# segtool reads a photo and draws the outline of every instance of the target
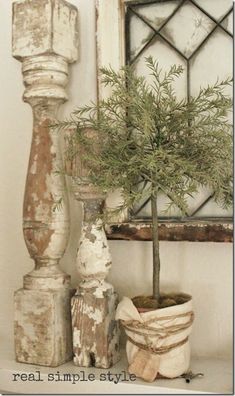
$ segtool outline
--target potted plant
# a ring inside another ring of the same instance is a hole
[[[231,99],[225,92],[225,88],[232,83],[230,79],[200,89],[198,95],[188,99],[178,100],[174,91],[174,81],[181,76],[183,70],[181,66],[173,65],[167,72],[163,72],[155,61],[150,57],[145,60],[149,71],[148,79],[142,76],[137,76],[133,67],[125,67],[116,73],[112,68],[101,68],[102,83],[112,88],[112,94],[106,99],[74,111],[70,119],[59,124],[59,128],[75,128],[69,140],[66,156],[70,158],[77,155],[77,149],[82,150],[83,156],[82,160],[89,171],[87,176],[92,183],[104,192],[121,189],[123,202],[115,211],[130,208],[146,195],[151,196],[151,204],[153,239],[153,290],[151,295],[138,297],[132,300],[124,298],[118,306],[116,318],[122,320],[128,337],[127,350],[130,371],[149,381],[154,380],[157,375],[173,378],[182,375],[189,367],[189,352],[188,337],[191,331],[193,317],[191,296],[182,293],[167,295],[162,294],[160,290],[160,263],[158,229],[158,210],[157,201],[158,193],[162,192],[170,198],[172,205],[177,205],[185,214],[187,207],[187,197],[197,192],[200,186],[209,186],[215,193],[214,200],[225,208],[232,203],[232,143],[231,128],[226,114],[231,109]],[[95,131],[92,135],[86,132]]]

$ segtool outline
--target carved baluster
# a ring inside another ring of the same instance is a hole
[[[80,366],[93,366],[103,368],[107,368],[116,363],[119,359],[119,328],[118,323],[115,319],[115,313],[118,302],[118,297],[111,284],[107,283],[105,279],[111,267],[111,257],[102,221],[99,217],[103,210],[105,196],[101,193],[91,184],[87,181],[87,170],[82,161],[82,151],[72,165],[71,173],[73,176],[73,190],[76,199],[83,203],[83,219],[81,236],[78,247],[77,266],[81,281],[75,295],[72,299],[73,353],[74,351],[74,364]],[[94,155],[98,155],[95,148],[94,146]],[[92,132],[89,131],[90,135],[92,139]]]
[[[67,100],[65,89],[68,78],[68,63],[73,62],[77,59],[77,11],[75,7],[62,0],[23,0],[13,3],[13,56],[22,62],[22,70],[25,89],[23,99],[31,105],[33,112],[33,135],[26,184],[23,211],[23,229],[25,241],[30,255],[35,260],[35,268],[24,277],[23,289],[18,290],[15,294],[15,348],[17,361],[41,365],[56,366],[72,358],[72,337],[70,319],[70,302],[71,296],[70,277],[59,268],[59,260],[63,255],[68,241],[69,223],[67,200],[65,194],[64,176],[55,173],[61,168],[61,159],[59,147],[58,133],[49,126],[55,122],[58,106]],[[60,209],[56,208],[56,203],[63,194],[64,202]]]

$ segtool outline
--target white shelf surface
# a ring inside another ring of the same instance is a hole
[[[109,369],[83,368],[75,366],[72,361],[55,368],[49,368],[40,366],[24,364],[15,362],[13,352],[9,350],[1,353],[0,360],[0,393],[9,392],[20,394],[33,394],[37,393],[42,394],[124,394],[227,394],[233,394],[233,369],[231,360],[200,358],[192,358],[190,369],[195,373],[201,372],[204,373],[204,377],[195,379],[188,384],[181,378],[170,380],[161,379],[151,383],[147,383],[139,379],[133,382],[120,382],[116,384],[109,381],[100,381],[100,373],[106,373],[109,371],[113,374],[122,374],[122,370],[127,373],[127,363],[124,350],[122,353],[122,359],[113,367]],[[74,384],[69,381],[48,381],[48,374],[54,374],[58,372],[60,375],[67,374],[81,374],[82,370],[87,378],[89,373],[95,373],[95,381],[79,381]],[[13,374],[19,374],[26,373],[27,375],[40,370],[40,377],[42,381],[13,381]]]

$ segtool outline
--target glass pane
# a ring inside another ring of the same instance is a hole
[[[169,41],[187,57],[191,55],[200,44],[203,40],[211,31],[215,25],[215,23],[190,2],[186,2],[179,10],[175,15],[166,25],[161,32]]]
[[[199,91],[200,87],[206,86],[209,84],[214,84],[218,77],[220,80],[233,76],[233,53],[232,38],[220,28],[218,27],[200,49],[192,58],[190,61],[190,86],[192,95],[196,95]],[[227,90],[228,94],[232,95],[232,87],[228,87]]]
[[[170,203],[170,199],[164,194],[159,192],[157,204],[158,208],[159,216],[163,218],[176,217],[181,217],[182,215],[180,210],[176,207],[170,207],[172,208],[166,212],[168,213],[165,212],[168,207]],[[150,200],[134,217],[138,219],[150,218],[151,216],[151,205]],[[137,206],[133,209],[135,210],[139,210],[137,209],[142,205],[136,205]]]
[[[232,6],[233,5],[233,1],[231,0],[194,0],[197,4],[213,17],[218,20],[221,20],[226,14]]]
[[[200,87],[204,87],[210,84],[214,84],[218,78],[221,80],[226,79],[233,76],[233,39],[226,33],[222,29],[218,27],[213,33],[200,50],[194,55],[190,61],[190,92],[193,96],[198,94]],[[227,95],[233,96],[233,88],[228,86],[224,91]],[[229,117],[229,121],[233,123],[233,115],[230,111]]]
[[[174,11],[179,4],[179,1],[165,1],[164,3],[148,4],[147,4],[143,6],[135,6],[135,11],[145,19],[151,26],[157,30],[161,29],[160,28],[166,20]]]
[[[233,213],[232,208],[228,209],[224,209],[216,204],[214,200],[210,199],[212,200],[209,201],[196,213],[194,217],[196,218],[201,217],[232,217],[233,215]]]
[[[209,189],[205,187],[199,189],[198,193],[191,197],[187,197],[186,202],[187,200],[188,207],[187,216],[194,216],[194,212],[196,212],[203,204],[206,201],[210,198],[213,192]],[[173,217],[175,218],[182,217],[182,213],[180,209],[175,206],[171,206],[170,210],[165,211],[169,207],[170,199],[164,194],[160,193],[158,197],[158,206],[159,216],[163,218]],[[139,218],[150,217],[151,215],[151,206],[149,202],[139,211],[135,217],[141,219]],[[139,208],[143,205],[144,201],[141,201],[134,209],[134,211],[138,211]],[[223,214],[224,211],[217,208],[217,212]],[[199,213],[205,213],[203,212],[201,208]],[[206,206],[210,209],[210,205]],[[207,217],[209,215],[206,213]]]
[[[179,98],[184,98],[187,94],[187,68],[186,61],[175,51],[160,37],[155,37],[152,41],[143,52],[140,57],[139,56],[135,62],[135,68],[138,74],[147,76],[147,80],[150,84],[152,77],[148,75],[149,71],[145,63],[145,58],[151,55],[154,59],[158,60],[160,66],[163,70],[167,70],[174,64],[183,66],[184,70],[180,78],[176,79],[174,86],[176,93]]]
[[[189,197],[187,198],[188,208],[188,214],[189,216],[193,216],[194,214],[201,205],[211,196],[213,192],[209,188],[205,187],[201,187],[198,191],[193,197]]]
[[[224,19],[224,20],[221,24],[224,28],[228,30],[232,35],[233,33],[233,12],[231,12],[228,17]]]
[[[144,46],[153,36],[155,34],[153,30],[138,17],[136,15],[132,13],[130,17],[130,59],[132,60],[139,52]]]

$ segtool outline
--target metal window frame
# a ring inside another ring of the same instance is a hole
[[[110,93],[100,84],[99,68],[102,66],[111,66],[117,70],[126,63],[125,30],[125,13],[128,8],[134,5],[140,5],[157,3],[155,0],[96,0],[96,36],[97,40],[96,44],[97,54],[97,94],[98,100],[105,97]],[[170,241],[229,242],[233,242],[233,218],[228,217],[220,218],[192,218],[182,219],[170,218],[160,219],[159,226],[159,236],[160,240]],[[151,220],[147,219],[132,219],[129,212],[123,212],[118,219],[116,217],[111,223],[106,225],[106,230],[108,239],[123,240],[133,240],[148,241],[152,240]],[[232,9],[221,19],[220,24],[228,15]],[[172,0],[157,0],[158,3]],[[218,21],[212,30],[218,28]],[[181,1],[182,5],[186,0]],[[193,4],[195,0],[190,0]]]

